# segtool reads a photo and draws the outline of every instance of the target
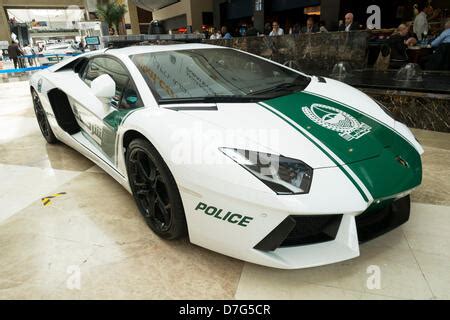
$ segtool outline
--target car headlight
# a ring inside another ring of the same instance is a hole
[[[239,149],[225,148],[218,149],[251,173],[275,192],[278,194],[303,194],[308,193],[312,182],[313,169],[303,162],[299,160],[285,157],[280,155],[275,155],[259,152]]]

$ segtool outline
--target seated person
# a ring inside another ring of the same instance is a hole
[[[277,21],[274,21],[272,24],[272,30],[269,35],[270,36],[280,36],[284,35],[284,31],[279,25]]]
[[[359,26],[357,22],[354,21],[354,17],[353,13],[350,12],[346,14],[344,18],[345,23],[339,23],[338,31],[345,31],[347,32],[359,30]]]
[[[258,31],[257,30],[252,23],[248,25],[248,28],[245,35],[248,36],[256,36],[258,35]]]
[[[230,33],[229,33],[227,28],[226,26],[222,26],[221,30],[222,38],[228,40],[233,38]]]
[[[445,25],[445,29],[430,45],[435,49],[436,49],[434,53],[430,55],[423,58],[423,63],[426,69],[431,70],[450,70],[450,19],[448,19]]]
[[[445,43],[450,43],[450,17],[446,22],[444,31],[435,39],[432,41],[431,45],[434,49],[435,48],[439,47],[440,44]]]
[[[391,50],[390,59],[390,68],[399,68],[408,63],[407,47],[416,45],[417,41],[414,37],[409,37],[408,32],[409,34],[409,28],[405,24],[401,24],[388,40],[387,42]]]
[[[311,17],[310,16],[307,20],[307,22],[306,26],[302,28],[301,32],[304,33],[314,33],[319,32],[319,28],[317,26],[314,22],[314,19]]]

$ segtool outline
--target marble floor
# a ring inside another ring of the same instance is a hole
[[[0,82],[0,299],[281,299],[450,299],[450,134],[413,130],[425,148],[423,185],[412,194],[413,204],[410,222],[394,231],[361,246],[361,257],[340,263],[316,268],[289,271],[268,268],[242,262],[198,247],[185,240],[170,242],[163,241],[150,232],[141,218],[130,195],[116,182],[90,161],[64,145],[48,145],[41,136],[33,112],[27,81]],[[65,192],[44,206],[41,197]],[[380,276],[373,281],[375,272]]]

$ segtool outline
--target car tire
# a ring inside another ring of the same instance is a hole
[[[150,142],[144,139],[135,139],[129,145],[126,152],[126,165],[130,187],[137,206],[150,229],[162,238],[170,240],[181,238],[187,236],[187,227],[183,205],[179,191],[175,181],[169,169],[161,156]]]
[[[34,109],[37,121],[39,125],[41,132],[43,136],[49,144],[54,144],[58,142],[58,140],[54,134],[50,125],[48,121],[47,115],[43,107],[39,97],[35,90],[32,90],[32,96]]]

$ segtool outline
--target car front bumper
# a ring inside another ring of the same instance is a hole
[[[254,219],[245,227],[229,224],[197,210],[191,217],[188,225],[191,242],[206,248],[249,262],[282,269],[296,269],[312,267],[334,263],[358,257],[360,243],[367,241],[388,232],[404,223],[409,219],[410,209],[410,200],[409,194],[398,199],[393,198],[379,202],[375,201],[366,210],[355,213],[351,212],[331,214],[305,214],[271,211],[272,214],[264,214],[272,209],[259,208],[244,202],[239,202],[240,211],[231,210],[232,212],[249,213]],[[261,213],[260,215],[251,215],[251,208]],[[228,209],[224,205],[223,210],[219,218],[224,216]],[[184,199],[191,196],[181,190]],[[215,223],[222,224],[220,228],[216,228]],[[186,205],[184,210],[191,210]],[[275,221],[275,216],[281,219]]]

